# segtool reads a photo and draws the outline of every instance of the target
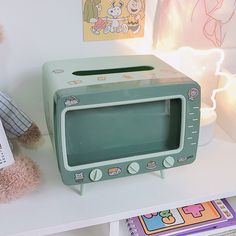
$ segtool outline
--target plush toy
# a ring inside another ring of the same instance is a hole
[[[15,157],[15,163],[7,167],[0,170],[0,203],[8,202],[34,190],[40,182],[40,172],[37,165],[32,160],[27,157],[23,155],[18,155],[20,156]],[[0,92],[0,118],[2,122],[4,128],[8,137],[14,138],[23,144],[28,145],[34,144],[40,140],[41,134],[39,129],[31,120],[16,104],[11,98],[4,93]]]
[[[28,193],[33,191],[39,185],[40,181],[40,172],[37,164],[30,159],[24,155],[19,155],[14,157],[15,159],[15,163],[0,170],[0,203],[4,203],[18,198]],[[4,93],[0,92],[0,118],[6,133],[9,138],[13,138],[17,140],[26,146],[37,143],[41,137],[41,133],[39,129],[31,120],[16,104],[11,98]],[[0,25],[0,43],[3,39],[3,29]],[[10,139],[9,142],[11,144]]]

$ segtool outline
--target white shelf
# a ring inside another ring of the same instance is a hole
[[[1,224],[0,236],[35,236],[51,234],[105,223],[119,220],[138,215],[163,210],[225,197],[236,196],[236,186],[233,181],[236,179],[236,145],[222,130],[218,128],[215,138],[209,145],[199,148],[198,158],[192,165],[184,166],[180,168],[171,169],[166,171],[166,179],[162,180],[157,174],[147,174],[90,184],[85,185],[85,194],[81,197],[72,189],[62,184],[57,167],[56,160],[48,137],[45,137],[44,145],[36,151],[30,150],[22,150],[39,163],[43,173],[43,182],[36,192],[9,204],[0,205],[0,226]]]
[[[109,225],[107,224],[103,224],[101,225],[93,226],[86,228],[60,233],[54,234],[50,236],[108,236],[109,234]],[[128,228],[124,220],[120,222],[120,229],[119,236],[130,236],[130,231],[129,233]]]
[[[70,231],[56,234],[51,235],[53,236],[96,236],[101,235],[106,236],[104,235],[109,235],[109,226],[108,224],[104,224],[102,225],[94,226],[77,230]],[[198,236],[209,236],[224,232],[226,232],[234,230],[234,234],[236,231],[236,225],[228,227],[226,227],[214,230],[211,230],[195,234],[193,235]],[[130,236],[127,226],[124,220],[120,222],[120,231],[119,236]],[[232,198],[229,198],[227,199],[232,207],[236,210],[236,197]]]
[[[99,225],[90,227],[77,230],[68,231],[68,232],[59,233],[51,235],[52,236],[108,236],[109,234],[109,228],[108,224],[101,224],[103,225]],[[128,230],[124,229],[125,230],[126,230],[125,234],[119,235],[120,236],[131,236],[128,234]]]
[[[93,226],[81,229],[64,232],[55,234],[50,235],[52,236],[108,236],[109,234],[109,225],[107,224],[103,224],[101,225]],[[119,236],[130,236],[130,232],[129,232],[126,224],[124,220],[120,222],[120,229]]]

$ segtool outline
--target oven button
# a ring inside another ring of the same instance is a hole
[[[173,157],[169,156],[165,158],[163,162],[163,166],[166,168],[170,168],[174,166],[175,160]]]
[[[101,180],[101,179],[103,175],[102,171],[99,169],[93,169],[90,173],[90,177],[91,181],[95,182]]]
[[[129,174],[133,175],[138,173],[140,169],[140,165],[136,162],[134,162],[129,165],[127,170]]]

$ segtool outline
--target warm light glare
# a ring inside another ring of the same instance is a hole
[[[163,24],[165,23],[159,25],[160,29],[159,32],[161,31],[160,35],[168,35],[176,33],[182,28],[181,23],[182,20],[179,14],[178,9],[177,10],[174,6],[170,7],[169,12],[170,13],[166,14],[167,20],[167,22],[172,22],[172,23],[171,27],[165,27]],[[158,43],[158,48],[164,50],[162,49],[167,50],[176,46],[176,37],[165,37],[161,38],[160,36]]]
[[[175,51],[163,53],[164,52],[157,52],[157,55],[161,57],[170,64],[200,84],[202,92],[202,102],[206,104],[207,106],[202,107],[201,111],[210,110],[214,111],[216,108],[216,97],[217,93],[224,91],[229,88],[229,86],[232,80],[232,75],[223,71],[222,70],[222,64],[225,58],[224,51],[221,49],[216,48],[205,50],[198,50],[188,47],[182,47]],[[218,87],[219,79],[224,78],[224,83],[223,87]]]
[[[227,102],[227,104],[233,107],[235,107],[236,103],[236,74],[232,75],[231,76],[231,81],[232,81],[228,89],[227,88],[227,92],[228,93],[224,94],[224,98]]]
[[[165,51],[172,50],[182,44],[183,39],[185,34],[184,29],[184,22],[191,18],[193,9],[191,1],[185,1],[183,5],[179,2],[162,0],[160,2],[160,15],[158,29],[158,37],[157,44],[156,46],[158,50]],[[184,15],[179,13],[184,12]]]
[[[201,108],[202,111],[207,110],[215,110],[216,108],[216,97],[217,93],[222,92],[229,88],[229,86],[232,80],[231,76],[228,73],[222,72],[222,65],[224,61],[225,57],[224,51],[221,49],[216,48],[212,49],[204,50],[197,50],[189,47],[179,48],[180,53],[186,53],[186,51],[190,51],[194,57],[203,56],[203,59],[208,56],[215,53],[219,55],[219,59],[214,63],[216,63],[215,76],[216,76],[215,79],[218,79],[218,76],[225,78],[225,81],[224,86],[219,88],[213,89],[212,95],[211,96],[212,106],[208,108],[204,107]],[[201,83],[200,80],[204,79],[204,72],[205,74],[207,70],[207,66],[205,65],[203,65],[200,69],[199,67],[200,70],[196,72],[197,77],[193,78],[194,79],[198,78],[197,79],[196,81]]]

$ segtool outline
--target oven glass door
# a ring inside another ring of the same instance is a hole
[[[183,101],[179,98],[147,102],[99,107],[85,109],[73,110],[66,112],[65,117],[65,125],[66,147],[68,161],[68,165],[72,167],[93,163],[125,158],[153,153],[158,153],[178,149],[180,145],[181,130],[182,102]]]

